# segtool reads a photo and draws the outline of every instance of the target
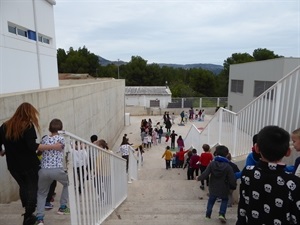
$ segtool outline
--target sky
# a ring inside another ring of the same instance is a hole
[[[149,63],[168,63],[183,64],[208,63],[222,65],[224,61],[234,53],[248,53],[252,56],[254,49],[265,48],[285,57],[300,57],[300,0],[294,0],[57,0],[54,8],[56,40],[56,47],[68,51],[71,46],[76,50],[84,46],[91,52],[113,62],[119,60],[129,62],[132,56],[140,56]]]

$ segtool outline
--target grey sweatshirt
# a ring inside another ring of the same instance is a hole
[[[199,181],[201,180],[205,180],[210,174],[209,189],[209,193],[216,196],[221,197],[227,197],[229,193],[230,189],[236,189],[236,181],[234,173],[232,168],[228,162],[224,161],[223,162],[219,161],[212,161],[201,176],[199,176],[197,180]]]

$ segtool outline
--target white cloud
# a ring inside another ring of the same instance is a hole
[[[70,46],[76,49],[85,45],[90,51],[110,60],[120,59],[128,62],[132,56],[140,56],[149,62],[166,63],[178,63],[182,64],[193,63],[211,63],[220,64],[234,53],[247,51],[250,55],[256,48],[266,48],[273,51],[277,54],[286,56],[300,57],[300,4],[298,0],[283,1],[277,0],[268,1],[264,0],[257,1],[229,0],[212,0],[208,1],[200,0],[187,1],[165,0],[156,1],[150,0],[120,0],[100,1],[70,0],[66,1],[57,1],[55,9],[57,48],[68,50]]]

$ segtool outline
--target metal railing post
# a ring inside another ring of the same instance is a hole
[[[275,107],[275,111],[273,124],[276,125],[278,125],[279,118],[280,106],[281,97],[282,83],[278,83],[277,88],[276,94]]]
[[[222,122],[223,118],[223,109],[220,109],[219,112],[219,123],[218,138],[218,144],[222,143],[221,142],[222,131],[222,127],[223,123],[222,125],[223,120]]]
[[[238,116],[236,115],[234,115],[234,125],[233,140],[233,156],[236,156],[236,152],[237,142],[236,144],[237,140],[237,130],[238,120]]]

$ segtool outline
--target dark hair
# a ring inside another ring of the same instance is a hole
[[[231,153],[228,153],[228,155],[226,157],[230,162],[232,159]]]
[[[99,139],[101,140],[97,140],[95,143],[96,145],[104,149],[109,149],[107,142],[103,139]]]
[[[170,149],[170,146],[167,146],[166,149]]]
[[[218,145],[220,146],[217,146],[214,154],[217,156],[227,157],[227,156],[229,152],[228,148],[227,147],[223,145]]]
[[[210,150],[210,146],[207,144],[203,144],[202,149],[203,147],[204,152],[208,152]]]
[[[52,133],[54,133],[60,130],[62,130],[63,126],[62,121],[58,119],[54,119],[50,122],[49,127],[49,131]]]
[[[257,145],[259,149],[261,155],[267,160],[271,162],[274,162],[282,159],[286,154],[289,148],[290,135],[289,134],[286,130],[277,126],[265,126],[258,134]]]
[[[253,143],[253,146],[257,143],[258,135],[259,134],[255,134],[252,139]]]
[[[197,153],[197,150],[196,149],[192,149],[192,153],[195,154]]]
[[[98,136],[96,135],[92,135],[90,138],[90,139],[92,143],[98,140]]]

